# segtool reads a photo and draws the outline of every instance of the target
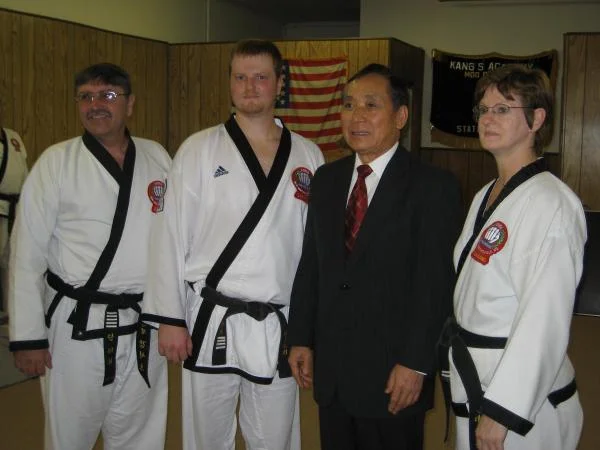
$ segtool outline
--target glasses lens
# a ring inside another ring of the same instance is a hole
[[[104,91],[100,93],[100,97],[103,98],[101,99],[107,102],[113,102],[118,98],[118,94],[116,92],[112,91]]]
[[[84,92],[82,93],[80,93],[75,96],[75,100],[78,102],[81,102],[88,103],[92,101],[92,97],[90,93]]]
[[[487,112],[488,108],[482,105],[478,105],[473,108],[473,117],[475,121],[478,121],[481,116]]]
[[[494,113],[502,115],[508,114],[510,110],[510,106],[503,104],[499,104],[494,106]]]

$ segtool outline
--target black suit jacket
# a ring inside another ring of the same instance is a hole
[[[376,418],[391,417],[388,411],[389,395],[384,392],[391,369],[396,363],[428,374],[419,401],[398,414],[406,414],[431,408],[433,403],[433,377],[435,370],[435,347],[444,321],[451,310],[454,276],[452,252],[462,220],[459,184],[450,173],[424,164],[400,146],[388,164],[368,208],[351,255],[346,259],[344,247],[344,222],[346,205],[355,159],[354,155],[323,166],[316,173],[312,181],[303,252],[293,286],[288,334],[289,346],[310,346],[314,351],[314,396],[319,405],[327,406],[335,396],[355,417]]]

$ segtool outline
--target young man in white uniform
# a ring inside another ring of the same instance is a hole
[[[541,155],[544,141],[551,135],[553,99],[549,81],[542,71],[508,66],[488,75],[477,84],[475,110],[482,146],[493,154],[498,166],[499,177],[483,188],[474,199],[454,255],[459,274],[454,297],[455,316],[458,327],[450,334],[454,335],[450,363],[450,375],[452,399],[457,417],[457,449],[554,450],[575,450],[582,426],[582,410],[576,390],[573,367],[566,353],[576,288],[581,277],[586,228],[584,213],[580,201],[568,187],[548,171]],[[476,380],[470,379],[469,358],[474,365]]]
[[[156,223],[152,233],[151,266],[144,301],[144,320],[159,323],[159,349],[169,360],[177,363],[185,361],[183,373],[183,438],[185,450],[233,449],[236,429],[236,406],[240,397],[240,425],[248,449],[300,449],[296,385],[286,364],[285,334],[292,281],[300,257],[311,176],[324,159],[316,145],[285,128],[274,116],[275,99],[282,86],[280,53],[273,43],[262,41],[242,41],[234,49],[230,66],[231,97],[236,111],[226,123],[194,134],[183,143],[177,153],[169,177],[169,188],[165,197],[165,213]]]
[[[8,271],[9,248],[8,243],[10,232],[14,222],[19,194],[28,172],[26,149],[20,136],[13,130],[0,127],[0,290],[0,324],[6,320]]]
[[[120,67],[107,63],[90,66],[75,77],[75,86],[80,118],[85,129],[83,136],[54,145],[41,154],[25,183],[11,241],[9,300],[11,349],[14,353],[16,366],[28,375],[42,375],[42,388],[46,417],[45,449],[76,450],[91,449],[101,431],[106,450],[163,449],[166,423],[167,380],[166,361],[158,355],[157,334],[139,321],[143,289],[145,284],[150,223],[162,212],[162,200],[171,159],[162,146],[155,142],[130,136],[125,122],[132,112],[134,101],[128,74]]]

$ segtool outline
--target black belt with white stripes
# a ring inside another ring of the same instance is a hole
[[[226,364],[227,334],[227,328],[226,319],[232,315],[244,313],[258,321],[264,320],[268,315],[272,313],[276,314],[280,324],[281,334],[278,355],[278,370],[280,378],[291,377],[291,370],[287,361],[287,322],[285,317],[281,310],[286,305],[276,304],[268,302],[247,301],[227,296],[219,292],[212,288],[206,286],[201,289],[201,295],[203,299],[228,309],[220,322],[213,345],[212,364],[216,366]]]
[[[132,309],[139,314],[141,310],[140,303],[143,298],[143,294],[115,294],[92,290],[83,286],[75,287],[65,282],[57,275],[49,271],[46,275],[48,284],[57,292],[52,301],[45,317],[47,327],[50,326],[52,316],[63,297],[67,297],[78,301],[77,305],[69,317],[68,322],[73,325],[72,338],[77,340],[104,339],[104,358],[105,368],[103,386],[110,384],[114,381],[116,370],[116,353],[119,336],[131,334],[136,332],[136,348],[138,369],[149,388],[148,367],[150,336],[150,326],[140,321],[126,326],[119,326],[119,309]],[[103,329],[86,330],[90,304],[106,304]]]

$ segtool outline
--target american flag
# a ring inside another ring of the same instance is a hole
[[[324,151],[340,148],[337,143],[342,136],[340,118],[342,99],[342,92],[347,80],[347,58],[335,58],[306,60],[300,59],[289,59],[284,61],[284,86],[282,94],[278,100],[276,113],[289,129],[315,142]]]

